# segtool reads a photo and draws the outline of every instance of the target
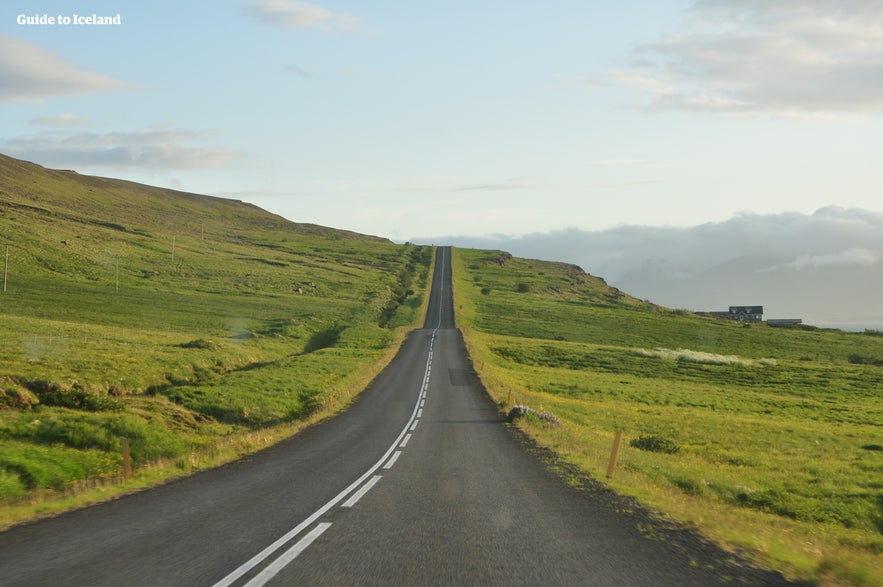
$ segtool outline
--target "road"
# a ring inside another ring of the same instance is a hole
[[[188,586],[474,584],[525,585],[648,585],[785,584],[779,575],[747,568],[691,533],[661,525],[634,503],[609,493],[590,481],[569,485],[549,469],[549,459],[506,423],[472,371],[460,333],[454,328],[449,249],[440,247],[425,327],[411,333],[396,358],[347,411],[252,457],[130,496],[0,532],[0,582],[4,585],[184,585]]]

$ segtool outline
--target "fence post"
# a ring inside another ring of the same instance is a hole
[[[622,434],[622,430],[616,432],[613,447],[608,466],[607,473],[607,478],[612,478],[614,471],[616,463],[621,440]]]
[[[131,462],[129,443],[127,437],[120,437],[120,440],[123,458],[124,470],[124,477],[125,481],[130,481],[132,477]]]

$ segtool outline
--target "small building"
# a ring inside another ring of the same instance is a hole
[[[729,311],[730,319],[742,322],[753,322],[758,323],[763,321],[763,306],[730,306]]]
[[[802,319],[798,318],[793,318],[791,319],[768,319],[767,324],[771,326],[791,326],[798,325],[802,324]]]

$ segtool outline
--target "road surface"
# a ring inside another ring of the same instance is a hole
[[[636,505],[587,482],[572,487],[551,471],[546,457],[515,430],[511,429],[483,390],[470,365],[460,333],[454,328],[449,248],[439,248],[426,324],[407,339],[398,356],[346,412],[249,458],[114,501],[0,532],[0,585],[224,586],[295,585],[657,585],[785,584],[779,575],[747,568],[690,533],[660,525]]]

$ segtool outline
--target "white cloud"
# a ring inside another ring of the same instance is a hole
[[[818,255],[802,255],[780,267],[785,268],[800,269],[811,267],[821,267],[831,265],[848,265],[871,266],[876,264],[881,258],[881,252],[863,248],[855,248],[837,253]],[[775,267],[771,269],[778,269],[779,267]]]
[[[876,114],[883,112],[883,4],[858,0],[700,0],[694,4],[688,16],[686,29],[678,34],[642,45],[636,49],[631,69],[611,72],[613,80],[650,93],[653,97],[648,107],[736,115],[769,114],[788,117],[848,113]]]
[[[84,70],[64,60],[60,57],[38,46],[16,38],[0,35],[0,101],[35,101],[49,97],[81,93],[115,91],[134,89],[132,85],[101,74]]]
[[[35,118],[30,121],[32,125],[55,126],[61,127],[80,126],[91,125],[94,121],[92,118],[75,116],[72,112],[64,112],[55,116]]]
[[[348,33],[360,31],[363,27],[359,19],[352,15],[343,12],[335,13],[321,6],[298,0],[265,0],[244,9],[264,23],[289,29],[312,29],[330,33]]]
[[[214,168],[225,166],[243,157],[243,153],[216,146],[194,145],[189,143],[203,140],[212,133],[204,131],[170,130],[151,130],[128,132],[60,134],[54,131],[10,139],[3,144],[3,151],[15,157],[54,167],[148,169],[152,170]]]

